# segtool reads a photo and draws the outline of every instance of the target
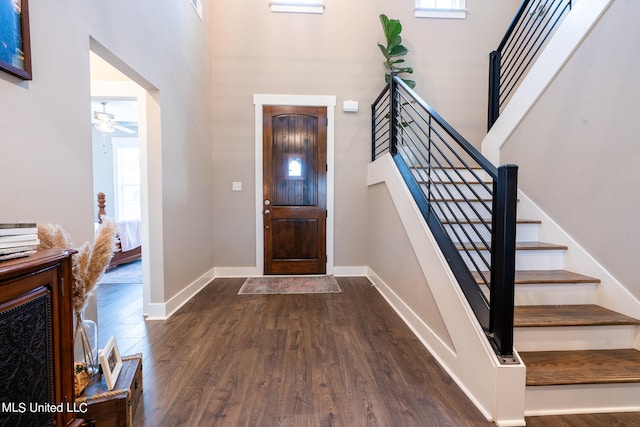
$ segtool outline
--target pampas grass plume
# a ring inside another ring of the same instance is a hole
[[[83,245],[76,249],[78,252],[72,256],[73,281],[74,285],[72,301],[76,312],[82,312],[86,305],[89,295],[87,291],[86,278],[86,272],[90,261],[91,251],[91,245],[86,241]]]
[[[52,224],[38,224],[38,235],[40,242],[39,249],[47,249],[51,248],[68,249],[73,247],[69,234],[64,231],[61,226]]]
[[[85,271],[85,284],[86,292],[90,294],[92,293],[103,274],[112,257],[116,242],[116,236],[118,227],[115,221],[108,219],[103,219],[103,223],[100,227],[98,235],[92,247],[90,260]]]
[[[86,242],[77,249],[77,253],[72,256],[73,287],[72,300],[74,310],[78,313],[82,312],[86,306],[89,297],[94,291],[107,266],[111,259],[115,246],[117,230],[117,225],[115,221],[105,218],[99,230],[93,245]],[[38,237],[40,241],[38,249],[71,249],[73,245],[69,234],[60,225],[44,224],[38,224]]]

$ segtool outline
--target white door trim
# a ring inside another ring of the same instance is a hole
[[[264,274],[263,196],[263,106],[267,105],[278,106],[300,106],[327,107],[327,211],[326,232],[327,274],[334,274],[334,124],[336,100],[336,96],[298,95],[280,95],[254,94],[253,98],[255,107],[255,177],[256,199],[256,268],[258,276]]]

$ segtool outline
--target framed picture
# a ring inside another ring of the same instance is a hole
[[[28,0],[0,0],[0,69],[24,80],[31,80],[31,63],[29,26],[28,11]]]
[[[112,336],[108,341],[106,346],[100,353],[99,357],[100,363],[108,390],[112,390],[114,387],[122,367],[122,360],[120,355],[115,337]]]

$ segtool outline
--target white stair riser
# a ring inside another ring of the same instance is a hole
[[[524,223],[522,224],[517,224],[516,229],[516,241],[519,242],[538,241],[538,233],[540,224],[532,223]]]
[[[491,204],[488,202],[477,202],[455,204],[455,202],[433,202],[432,205],[433,210],[438,217],[452,219],[457,218],[461,220],[467,218],[472,220],[479,218],[491,218]]]
[[[455,225],[443,224],[443,225],[453,242],[478,242],[483,240],[490,244],[491,238],[491,232],[482,224],[477,224],[469,225],[471,224]]]
[[[444,224],[445,228],[453,241],[456,242],[460,241],[465,242],[476,241],[480,241],[480,237],[490,243],[490,231],[482,224],[472,224],[454,225]],[[524,223],[516,225],[516,241],[521,242],[538,241],[538,231],[539,225],[537,224]]]
[[[516,285],[515,292],[515,305],[554,305],[577,304],[595,304],[595,291],[598,284],[592,283],[580,283],[578,284],[534,284]]]
[[[638,331],[635,325],[603,325],[601,326],[531,327],[514,328],[514,347],[519,351],[545,351],[602,349],[621,348],[632,348]]]
[[[485,171],[481,170],[477,170],[471,171],[463,169],[433,169],[430,171],[427,169],[412,169],[414,175],[418,181],[441,182],[458,182],[463,180],[470,183],[491,181]],[[429,173],[431,173],[431,178],[429,178]]]
[[[618,412],[633,412],[640,411],[640,383],[620,383],[618,384],[595,384],[560,386],[527,386],[525,393],[525,416],[561,414],[597,413]]]
[[[490,192],[482,184],[472,184],[471,186],[452,184],[433,184],[430,186],[426,184],[421,184],[421,187],[425,193],[431,192],[436,198],[443,199],[451,198],[458,199],[464,197],[472,199],[487,199],[491,198]]]
[[[563,269],[563,260],[564,250],[516,250],[516,270],[559,270]],[[485,262],[481,259],[490,260],[490,255],[488,251],[481,251],[480,254],[473,252],[470,254],[480,268],[486,270]],[[472,271],[476,270],[469,256],[466,252],[461,251],[461,254],[466,264]]]

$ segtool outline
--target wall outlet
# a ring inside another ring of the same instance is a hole
[[[240,182],[234,182],[236,181],[232,182],[232,191],[242,191],[242,183]]]

